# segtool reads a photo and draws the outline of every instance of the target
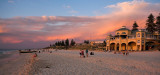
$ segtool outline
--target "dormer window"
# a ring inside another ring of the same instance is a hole
[[[122,32],[122,34],[127,34],[124,32]]]

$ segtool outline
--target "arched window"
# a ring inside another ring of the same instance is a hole
[[[119,32],[116,34],[119,35]]]
[[[127,34],[124,32],[122,32],[122,34]]]

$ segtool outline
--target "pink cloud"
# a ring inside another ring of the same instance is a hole
[[[148,3],[142,0],[132,0],[134,1],[123,2],[112,5],[107,6],[106,5],[105,10],[110,9],[112,10],[112,12],[108,14],[104,14],[100,16],[95,16],[91,17],[85,16],[67,16],[40,16],[42,17],[35,16],[21,17],[6,19],[0,19],[0,37],[8,37],[6,38],[0,38],[1,41],[5,43],[20,43],[24,41],[30,41],[34,42],[45,41],[63,40],[67,38],[72,39],[78,39],[82,41],[85,40],[103,40],[105,39],[107,34],[113,33],[116,30],[125,25],[126,26],[131,29],[134,22],[135,21],[137,21],[139,28],[145,28],[145,24],[148,16],[151,12],[153,15],[157,16],[160,11],[160,4],[158,4]]]
[[[2,24],[0,27],[0,33],[3,33],[7,31],[8,30],[4,30],[3,26],[4,27]]]
[[[5,43],[13,43],[11,44],[20,43],[24,41],[11,37],[1,37],[2,42]]]

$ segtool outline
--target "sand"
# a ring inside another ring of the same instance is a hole
[[[113,52],[107,53],[109,52],[93,52],[96,54],[92,56],[90,54],[89,57],[84,58],[80,58],[79,53],[79,51],[75,50],[57,50],[59,51],[52,50],[52,53],[48,52],[44,52],[38,53],[38,57],[33,57],[33,53],[21,54],[22,55],[15,54],[6,56],[6,58],[0,60],[0,75],[160,75],[160,51],[144,52],[133,52],[128,55],[129,56],[124,56],[121,54],[114,54]],[[12,57],[13,58],[8,58],[8,57]]]
[[[28,75],[28,74],[31,69],[31,67],[30,67],[33,63],[34,58],[33,60],[32,56],[33,54],[32,53],[28,54],[27,52],[27,54],[23,54],[19,55],[18,51],[14,51],[16,52],[12,52],[13,54],[2,55],[0,59],[0,75]]]
[[[34,58],[35,62],[30,65],[30,70],[28,70],[26,74],[31,75],[160,75],[160,53],[159,51],[147,52],[135,52],[131,53],[127,56],[123,56],[122,54],[113,54],[112,52],[108,53],[102,52],[95,52],[94,51],[95,55],[84,58],[80,58],[79,55],[79,51],[73,50],[64,50],[54,51],[53,49],[52,53],[46,52],[44,52],[38,53],[38,57]]]

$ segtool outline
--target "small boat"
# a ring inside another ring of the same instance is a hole
[[[30,53],[37,52],[37,51],[25,50],[26,51],[19,50],[19,53]]]

